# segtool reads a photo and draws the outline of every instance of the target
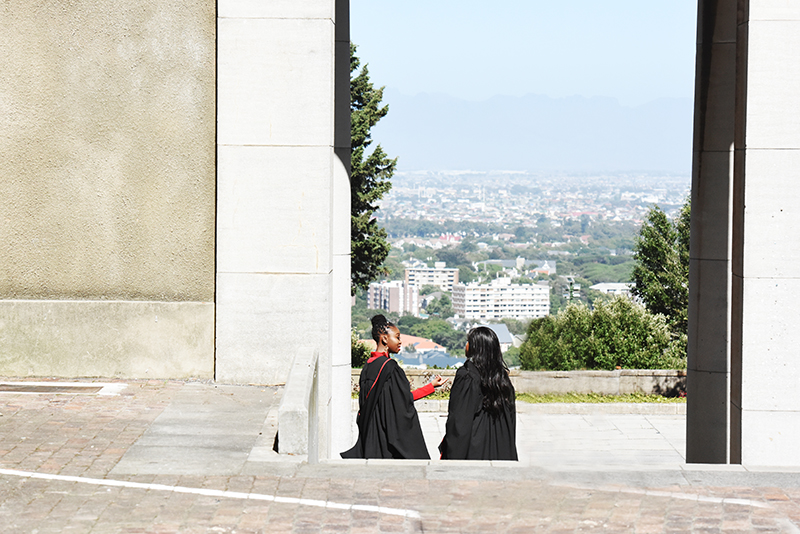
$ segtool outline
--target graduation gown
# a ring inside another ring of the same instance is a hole
[[[371,359],[362,369],[359,381],[359,413],[357,419],[359,434],[355,447],[340,454],[344,458],[381,458],[426,459],[430,458],[426,447],[417,412],[414,406],[414,400],[407,377],[396,361],[383,354]]]
[[[518,460],[515,439],[516,416],[514,406],[507,407],[495,416],[484,411],[480,375],[468,359],[457,372],[451,389],[445,435],[439,447],[442,459],[507,460]]]

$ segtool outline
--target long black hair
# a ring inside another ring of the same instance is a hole
[[[392,327],[396,327],[393,323],[389,322],[383,314],[379,314],[371,318],[372,326],[372,338],[375,340],[376,344],[380,344],[380,336],[383,334],[388,333],[388,329]]]
[[[514,406],[515,402],[513,385],[510,380],[507,367],[503,359],[499,341],[494,331],[486,327],[478,327],[471,330],[468,335],[468,347],[467,356],[478,372],[481,379],[481,390],[484,398],[483,403],[484,410],[491,414],[498,414],[505,408]]]

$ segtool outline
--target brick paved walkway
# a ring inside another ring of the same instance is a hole
[[[109,474],[186,385],[180,382],[132,382],[117,396],[0,394],[0,469],[78,477],[78,481],[29,478],[7,471],[0,473],[0,532],[27,533],[260,532],[515,532],[617,532],[650,533],[695,532],[800,532],[800,473],[754,473],[739,469],[582,471],[468,463],[385,462],[306,464],[275,464],[275,473],[220,476],[163,474],[113,476]],[[159,486],[122,487],[85,482],[89,479],[104,479]]]

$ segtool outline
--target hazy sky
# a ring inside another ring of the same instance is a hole
[[[622,105],[635,106],[662,97],[693,97],[697,0],[496,0],[492,2],[468,0],[351,0],[351,40],[359,46],[359,56],[369,64],[372,81],[410,95],[421,93],[441,93],[469,100],[482,100],[498,94],[518,96],[531,93],[557,97],[576,95],[616,97]]]

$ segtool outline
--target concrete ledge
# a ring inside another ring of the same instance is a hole
[[[518,393],[546,394],[559,393],[593,393],[617,395],[635,393],[674,395],[686,389],[686,370],[632,370],[624,369],[612,371],[524,371],[514,370],[510,372],[512,383]],[[450,379],[450,385],[457,371],[451,369],[443,370],[429,369],[425,370],[404,369],[413,390],[423,386],[435,375],[439,374]],[[361,369],[353,369],[351,379],[352,391],[358,391],[358,381]]]
[[[581,415],[602,414],[630,414],[653,415],[686,415],[686,403],[538,403],[517,402],[517,412],[533,414],[577,414]],[[424,400],[415,401],[415,407],[418,413],[448,413],[449,400]],[[357,399],[352,399],[352,412],[357,412],[359,407]]]
[[[518,392],[537,394],[564,393],[592,393],[617,395],[635,393],[675,395],[680,391],[685,391],[686,383],[686,372],[682,370],[625,370],[610,371],[511,371],[512,382]]]
[[[302,455],[307,454],[310,461],[318,461],[316,408],[317,400],[318,351],[302,346],[295,357],[284,390],[278,410],[278,453],[283,454]]]
[[[24,377],[44,376],[63,377],[166,378],[180,379],[193,378],[212,379],[214,375],[214,302],[4,300],[3,300],[0,304],[0,375]]]

